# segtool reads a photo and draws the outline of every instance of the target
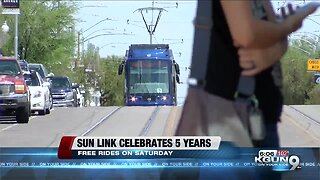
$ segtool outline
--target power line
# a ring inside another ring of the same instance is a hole
[[[163,8],[159,8],[152,6],[154,7],[150,7],[140,8],[134,11],[135,12],[139,11],[145,24],[147,30],[150,36],[150,44],[152,44],[152,37],[155,31],[160,19],[161,15],[163,11],[168,11]],[[148,11],[152,11],[152,16],[151,25],[147,25],[149,24],[147,23],[143,12],[147,13]],[[153,12],[155,11],[159,11],[156,22],[155,21],[155,25],[153,25]]]

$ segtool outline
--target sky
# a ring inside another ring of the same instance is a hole
[[[150,37],[142,18],[140,12],[134,11],[140,8],[151,7],[154,3],[154,7],[163,8],[167,11],[162,11],[159,22],[155,30],[152,40],[154,44],[159,43],[169,44],[174,53],[175,59],[180,66],[181,72],[181,81],[185,83],[178,85],[178,103],[182,104],[187,93],[187,84],[185,84],[190,71],[184,69],[190,65],[191,59],[194,31],[193,22],[196,12],[197,0],[189,0],[183,1],[179,0],[163,1],[144,0],[138,1],[134,0],[128,1],[120,1],[102,0],[100,1],[79,1],[79,11],[76,17],[79,21],[76,26],[76,31],[83,31],[82,36],[85,40],[90,39],[85,43],[89,42],[100,48],[100,56],[105,57],[112,55],[124,56],[125,52],[128,48],[130,44],[150,44]],[[320,25],[320,10],[305,20],[303,26],[294,36],[307,35],[312,37],[319,38],[320,33],[319,29]],[[142,11],[149,26],[152,22],[155,24],[159,11]],[[288,3],[303,6],[304,1],[292,0],[286,1],[273,1],[274,9],[278,12],[278,8]],[[102,34],[110,34],[91,39],[91,38]],[[103,21],[96,25],[99,21]]]
[[[77,31],[84,31],[83,36],[85,40],[100,34],[113,34],[98,37],[87,41],[100,48],[100,54],[103,58],[109,55],[115,55],[124,56],[130,44],[150,44],[150,36],[146,28],[140,12],[135,12],[138,8],[152,7],[152,0],[146,1],[84,1],[78,6],[80,7],[79,12],[76,17],[81,20],[76,27]],[[151,42],[157,44],[169,44],[173,51],[176,62],[180,65],[181,73],[180,79],[184,84],[179,84],[177,94],[178,100],[178,104],[182,104],[187,92],[187,84],[185,84],[189,73],[189,70],[184,69],[190,65],[191,60],[193,37],[194,31],[192,22],[196,12],[196,1],[170,1],[154,1],[154,7],[162,8],[166,10],[161,13],[160,19]],[[160,11],[147,11],[149,12],[143,11],[143,14],[148,25],[150,25],[153,18],[153,23],[154,25]],[[111,19],[102,22],[87,31],[86,30],[100,21],[107,18]],[[176,6],[176,2],[178,2],[178,7]],[[94,6],[102,6],[100,7],[92,7]]]

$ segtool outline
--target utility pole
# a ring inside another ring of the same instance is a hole
[[[78,66],[78,62],[80,61],[80,33],[78,30],[77,35],[77,58],[75,62],[75,70]]]
[[[15,55],[15,59],[18,60],[18,21],[19,17],[18,19],[18,14],[15,14],[15,36],[14,40],[15,38],[14,49]]]
[[[1,0],[1,6],[4,8],[2,13],[0,14],[14,15],[15,17],[15,27],[14,44],[14,54],[16,59],[18,59],[18,22],[19,18],[18,17],[20,13],[20,1],[18,0],[13,1],[9,1]]]
[[[80,55],[80,48],[81,44],[84,44],[84,40],[82,36],[82,41],[80,41],[81,37],[80,38],[81,34],[83,37],[83,33],[91,29],[101,23],[108,20],[113,20],[109,18],[105,18],[101,20],[96,23],[87,29],[82,31],[82,30],[77,32],[77,57],[75,61],[75,68],[77,68],[81,58]]]

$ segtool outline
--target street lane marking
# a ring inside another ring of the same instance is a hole
[[[15,126],[19,125],[19,123],[14,123],[16,124],[13,124],[7,127],[0,130],[0,132],[2,132],[11,128]],[[29,118],[29,122],[30,120],[35,118],[35,116],[32,116]]]
[[[11,128],[19,124],[16,124],[18,123],[11,125],[5,128],[0,130],[0,132],[2,132]]]

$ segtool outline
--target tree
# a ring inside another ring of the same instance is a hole
[[[83,52],[83,54],[79,65],[83,65],[78,68],[78,72],[79,71],[85,72],[83,77],[79,73],[75,78],[77,82],[84,85],[86,92],[85,96],[86,104],[90,102],[91,97],[90,91],[98,90],[102,93],[101,100],[101,106],[119,106],[123,105],[124,99],[124,76],[118,76],[118,67],[122,61],[124,57],[114,56],[110,56],[106,58],[101,58],[99,55],[99,48],[94,45],[90,43],[87,46],[87,50]]]
[[[123,59],[123,57],[115,56],[110,56],[101,60],[101,71],[102,73],[101,78],[99,82],[101,88],[103,92],[102,101],[102,105],[107,106],[122,106],[124,103],[124,76],[119,76],[118,73],[118,68],[121,63]]]
[[[314,98],[308,94],[314,89],[315,85],[313,81],[313,73],[307,71],[307,60],[315,57],[318,52],[313,50],[312,43],[316,44],[318,43],[306,37],[302,37],[301,39],[291,40],[289,49],[285,56],[283,57],[282,62],[284,78],[283,82],[284,82],[283,90],[284,96],[284,104],[303,104],[307,101],[311,103],[314,101],[309,101],[310,98]]]
[[[317,86],[314,86],[312,90],[308,93],[309,99],[306,100],[306,104],[320,104],[320,85],[315,85]]]
[[[19,17],[19,47],[18,52],[20,59],[25,59],[30,62],[37,63],[41,63],[45,65],[56,74],[63,74],[69,70],[68,68],[73,57],[75,44],[75,33],[71,30],[75,23],[73,15],[76,11],[77,5],[71,1],[64,1],[56,0],[52,1],[40,0],[35,0],[33,1],[20,1],[20,10],[21,14]],[[6,19],[11,28],[10,32],[10,39],[4,48],[4,51],[8,54],[13,55],[14,27],[14,18],[11,16],[1,17]]]

